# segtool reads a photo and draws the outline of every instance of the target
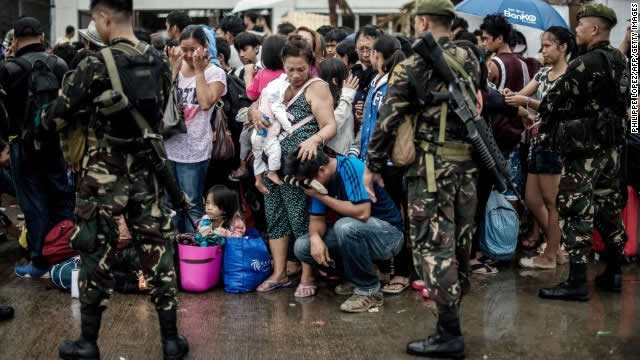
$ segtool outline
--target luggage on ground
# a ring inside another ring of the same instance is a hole
[[[231,238],[227,238],[224,254],[223,273],[224,287],[226,292],[231,293],[242,293],[251,292],[263,282],[272,273],[271,261],[271,257],[264,240],[256,230],[251,230],[246,233],[247,237]]]
[[[498,261],[502,261],[511,259],[516,249],[519,230],[519,215],[504,195],[495,190],[492,190],[486,205],[485,216],[482,225],[482,229],[480,243],[480,249],[484,255]]]

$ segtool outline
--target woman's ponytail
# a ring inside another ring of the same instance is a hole
[[[383,68],[383,72],[387,73],[391,71],[396,65],[405,59],[404,53],[402,52],[402,48],[399,40],[390,35],[384,34],[378,37],[374,45],[374,50],[382,54],[384,61]]]
[[[566,55],[570,61],[574,59],[577,55],[577,46],[574,34],[569,30],[563,27],[557,26],[552,26],[545,31],[545,33],[550,33],[555,38],[559,45],[566,45]]]

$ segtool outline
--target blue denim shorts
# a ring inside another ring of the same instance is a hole
[[[548,150],[541,145],[537,144],[530,147],[530,153],[528,159],[528,173],[537,174],[561,174],[562,169],[563,167],[560,155],[556,152]]]

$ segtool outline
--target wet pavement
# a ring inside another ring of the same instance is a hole
[[[346,314],[339,311],[339,306],[347,297],[335,296],[330,283],[322,282],[318,296],[307,299],[294,299],[293,288],[280,289],[268,294],[227,295],[221,288],[202,294],[179,293],[179,329],[190,341],[190,359],[412,359],[404,351],[408,340],[425,336],[436,327],[432,305],[411,289],[398,296],[386,296],[384,306],[374,313]],[[567,265],[552,271],[525,271],[510,266],[502,268],[497,275],[472,276],[472,291],[462,302],[462,327],[465,338],[467,359],[639,359],[640,341],[639,314],[639,264],[625,266],[623,292],[619,295],[596,290],[590,281],[591,300],[583,303],[541,300],[536,295],[539,287],[556,284],[567,276]],[[18,251],[15,242],[0,243],[0,305],[14,305],[17,314],[13,320],[0,323],[0,359],[57,359],[57,345],[64,339],[78,337],[80,330],[79,301],[51,287],[49,280],[22,280],[13,274]],[[154,309],[146,296],[115,294],[104,317],[99,342],[103,359],[162,359],[158,323]],[[591,264],[588,277],[591,281],[603,265]]]

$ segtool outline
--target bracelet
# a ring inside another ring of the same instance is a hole
[[[319,134],[317,133],[313,135],[320,137],[321,139],[321,143],[324,147],[325,145],[325,139]]]
[[[529,105],[531,97],[528,97],[527,99],[526,110],[529,110]]]

